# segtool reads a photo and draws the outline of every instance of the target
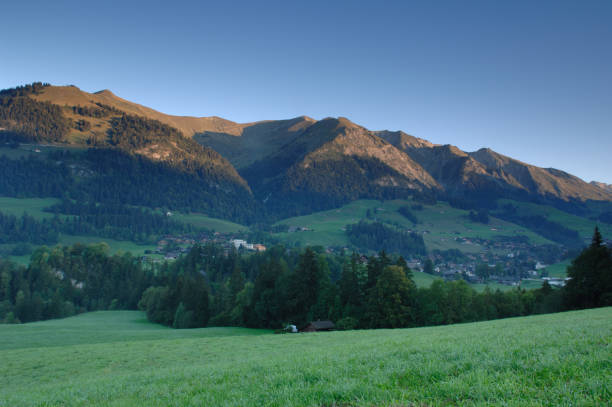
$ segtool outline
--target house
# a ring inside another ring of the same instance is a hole
[[[164,258],[166,260],[176,260],[179,256],[179,254],[175,252],[169,252],[171,253],[167,253]]]
[[[308,324],[303,330],[302,328],[302,332],[310,332],[329,331],[334,330],[335,326],[333,322],[328,320],[324,321],[318,320],[317,321],[313,321]]]
[[[230,244],[234,245],[235,248],[238,249],[242,246],[246,246],[247,242],[245,240],[241,239],[232,239],[231,241],[230,239]]]
[[[266,250],[266,246],[262,244],[254,244],[254,249],[260,252],[262,252]]]
[[[535,266],[536,271],[537,270],[540,270],[547,267],[547,265],[545,264],[543,264],[538,261]]]

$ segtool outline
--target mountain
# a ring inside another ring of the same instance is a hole
[[[190,118],[169,116],[124,100],[107,91],[90,94],[71,86],[55,87],[39,83],[0,92],[0,137],[10,141],[45,143],[52,143],[59,146],[85,148],[86,154],[72,154],[59,160],[41,160],[47,173],[62,171],[61,166],[66,164],[80,174],[89,174],[87,181],[78,175],[67,185],[58,185],[56,190],[70,189],[52,196],[69,194],[88,201],[175,208],[204,212],[213,216],[251,222],[257,205],[248,185],[228,160],[215,151],[196,142],[190,133],[186,134],[171,124],[187,128],[223,130],[234,128],[221,119],[211,118]],[[2,193],[34,193],[23,186],[7,185]],[[25,171],[25,163],[15,162],[11,171],[19,175],[19,165]],[[91,185],[97,185],[97,190],[92,190]]]
[[[195,134],[195,138],[198,142],[211,148],[223,155],[237,168],[243,168],[275,152],[281,147],[293,141],[304,133],[304,131],[317,121],[304,115],[293,119],[286,120],[266,121],[244,124],[236,124],[232,129],[233,131],[206,130]]]
[[[570,210],[584,207],[589,201],[612,203],[612,190],[609,185],[586,182],[568,173],[553,168],[540,168],[503,155],[488,149],[466,152],[452,145],[440,145],[397,131],[371,131],[342,117],[317,120],[304,116],[286,120],[269,120],[250,123],[237,123],[217,117],[171,116],[123,99],[106,90],[94,93],[85,92],[73,86],[54,86],[38,84],[0,91],[0,135],[3,139],[70,146],[121,155],[121,160],[146,160],[145,164],[129,165],[139,171],[146,167],[148,188],[158,191],[156,197],[145,196],[145,190],[133,194],[131,205],[144,198],[149,205],[178,202],[187,209],[204,211],[208,214],[248,222],[258,221],[263,217],[279,218],[332,208],[360,198],[379,199],[405,198],[411,196],[426,200],[443,199],[468,207],[474,207],[492,202],[498,198],[508,198],[552,204]],[[88,163],[79,164],[87,170],[97,167],[99,177],[105,171],[116,172],[118,168],[99,169],[94,161],[102,158],[91,152]],[[141,177],[142,173],[124,173],[123,180],[113,179],[114,184]],[[155,177],[151,174],[157,171],[165,175]],[[157,179],[166,180],[162,188]]]
[[[174,116],[165,114],[139,104],[128,101],[117,96],[109,90],[103,90],[93,93],[89,93],[81,90],[75,86],[47,86],[38,93],[31,96],[35,100],[52,103],[61,106],[80,106],[86,108],[96,109],[101,104],[128,114],[155,120],[175,128],[188,137],[192,137],[194,134],[209,131],[240,135],[245,125],[238,124],[218,117],[204,117]],[[103,131],[107,128],[104,124],[104,120],[96,120],[96,118],[89,117],[95,130]],[[78,114],[66,110],[65,115],[70,118],[78,120],[80,118]],[[101,128],[96,128],[99,123]],[[75,136],[79,132],[73,132]]]
[[[392,132],[385,131],[376,133],[403,151],[425,168],[444,189],[447,194],[468,197],[474,195],[478,196],[507,197],[527,199],[538,198],[549,201],[612,201],[612,192],[585,182],[577,177],[557,169],[537,167],[503,155],[486,148],[473,152],[465,152],[452,145],[436,145],[401,132]]]
[[[609,193],[612,193],[612,184],[608,184],[600,182],[595,181],[591,181],[590,184]]]
[[[287,138],[287,143],[279,147],[272,153],[247,166],[240,169],[241,176],[245,177],[256,194],[264,199],[267,206],[273,211],[291,215],[331,208],[356,199],[364,198],[381,199],[404,198],[416,194],[430,194],[439,189],[437,182],[416,162],[404,153],[372,132],[344,118],[327,118],[304,127],[302,131]]]

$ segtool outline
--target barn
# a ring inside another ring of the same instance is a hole
[[[325,321],[317,320],[318,321],[313,321],[308,324],[303,330],[302,328],[302,332],[310,332],[329,331],[333,330],[335,327],[334,323],[332,321],[326,320]]]

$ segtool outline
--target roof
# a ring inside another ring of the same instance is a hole
[[[313,321],[310,323],[314,328],[318,330],[323,329],[333,329],[335,326],[333,322],[328,320],[323,321],[319,320],[315,321]]]

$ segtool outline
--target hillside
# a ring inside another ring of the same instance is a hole
[[[207,161],[241,185],[247,186],[231,166],[238,168],[260,200],[276,195],[299,201],[307,194],[316,195],[305,199],[311,201],[323,195],[335,204],[362,197],[406,196],[406,192],[428,191],[475,201],[500,197],[570,203],[577,206],[585,200],[612,202],[612,193],[607,185],[595,183],[590,184],[560,170],[539,168],[484,148],[469,154],[451,145],[437,145],[402,132],[371,131],[355,124],[344,118],[316,120],[304,116],[287,120],[272,120],[240,124],[216,117],[193,117],[168,115],[118,97],[108,90],[92,93],[85,92],[74,86],[39,86],[33,91],[21,91],[20,100],[26,98],[41,104],[22,108],[43,110],[38,117],[38,129],[42,128],[41,121],[55,120],[56,133],[50,132],[40,140],[93,145],[106,144],[117,126],[116,119],[122,114],[154,121],[170,127],[159,127],[166,133],[176,133],[211,148],[201,152],[189,142],[157,138],[133,150],[153,160],[166,159],[174,154],[195,161],[202,154],[208,155]],[[18,119],[3,115],[6,129],[21,126]],[[328,179],[322,179],[321,172],[330,175],[340,174]],[[361,190],[349,193],[341,190],[355,189],[361,186]],[[292,206],[304,206],[302,202],[294,202]],[[125,138],[134,139],[128,134],[121,134]],[[12,95],[9,89],[3,96]],[[221,154],[217,158],[211,151]],[[321,209],[308,207],[303,210]]]
[[[606,185],[585,182],[560,170],[539,168],[485,149],[469,153],[450,145],[440,145],[397,131],[371,131],[343,117],[318,120],[303,116],[287,120],[271,120],[240,124],[215,117],[188,117],[168,115],[118,97],[108,90],[89,94],[73,86],[53,86],[38,83],[0,92],[0,137],[5,143],[0,152],[6,159],[0,165],[5,177],[0,182],[0,197],[61,199],[54,209],[60,215],[97,217],[89,225],[64,227],[79,235],[102,233],[108,238],[134,239],[139,242],[151,243],[172,227],[156,233],[151,226],[130,234],[135,222],[110,216],[129,216],[125,205],[136,206],[152,213],[179,212],[189,216],[176,219],[194,226],[213,225],[228,230],[240,230],[208,219],[222,219],[245,225],[269,225],[282,219],[333,209],[361,199],[386,201],[412,199],[431,206],[438,201],[449,202],[454,208],[496,211],[496,216],[567,246],[580,246],[587,226],[580,225],[580,235],[552,224],[546,216],[504,212],[497,203],[500,198],[557,208],[589,221],[612,222],[612,194]],[[332,243],[337,246],[345,243],[341,239]],[[182,232],[189,227],[173,227]]]
[[[51,86],[46,88],[40,93],[32,97],[36,100],[45,101],[58,105],[71,107],[76,106],[95,109],[99,107],[99,103],[126,113],[158,121],[175,128],[182,132],[186,137],[191,137],[195,134],[209,131],[214,132],[238,135],[242,133],[242,129],[250,124],[239,124],[217,117],[197,117],[168,115],[142,105],[124,99],[119,97],[109,90],[103,90],[93,93],[86,92],[75,86]],[[105,131],[104,121],[91,120],[94,128],[101,126],[93,131]],[[78,114],[72,114],[68,113],[67,116],[74,119],[78,118]]]
[[[356,199],[386,199],[412,196],[416,194],[433,194],[439,187],[435,180],[417,163],[404,153],[366,129],[353,123],[345,118],[327,118],[312,124],[299,135],[270,155],[241,170],[241,174],[246,178],[256,195],[265,201],[265,205],[272,211],[285,215],[305,214],[317,210],[332,208]]]
[[[141,313],[119,311],[87,314],[67,319],[20,325],[0,325],[0,376],[4,379],[0,390],[0,405],[170,405],[185,406],[208,405],[286,405],[301,406],[324,405],[352,405],[356,406],[425,404],[492,405],[605,405],[609,399],[610,368],[612,331],[609,323],[612,308],[599,309],[430,328],[358,331],[287,335],[248,335],[248,330],[210,328],[177,331],[148,324]],[[41,342],[41,334],[50,336]]]
[[[116,203],[197,211],[223,218],[237,220],[253,219],[256,205],[249,186],[230,163],[216,151],[201,145],[178,129],[158,120],[156,112],[122,100],[107,92],[88,94],[74,87],[56,87],[40,84],[35,84],[0,92],[0,135],[12,148],[2,166],[6,177],[0,187],[0,195],[28,197],[70,197],[81,203]],[[15,142],[35,144],[30,154],[15,154],[19,149]],[[57,150],[42,154],[41,147],[53,144]]]
[[[490,240],[496,238],[510,238],[518,236],[525,236],[531,244],[550,244],[550,241],[530,231],[526,228],[495,218],[488,224],[473,222],[468,218],[468,211],[453,208],[441,201],[434,205],[423,205],[423,209],[413,212],[420,223],[415,224],[397,212],[400,207],[414,204],[414,202],[399,200],[384,201],[366,200],[358,200],[339,208],[281,220],[276,224],[307,230],[291,232],[284,231],[273,235],[290,244],[333,246],[350,246],[345,230],[348,225],[357,223],[362,220],[376,220],[422,234],[429,251],[456,249],[468,253],[476,253],[484,249],[477,243],[467,244],[457,237]]]

